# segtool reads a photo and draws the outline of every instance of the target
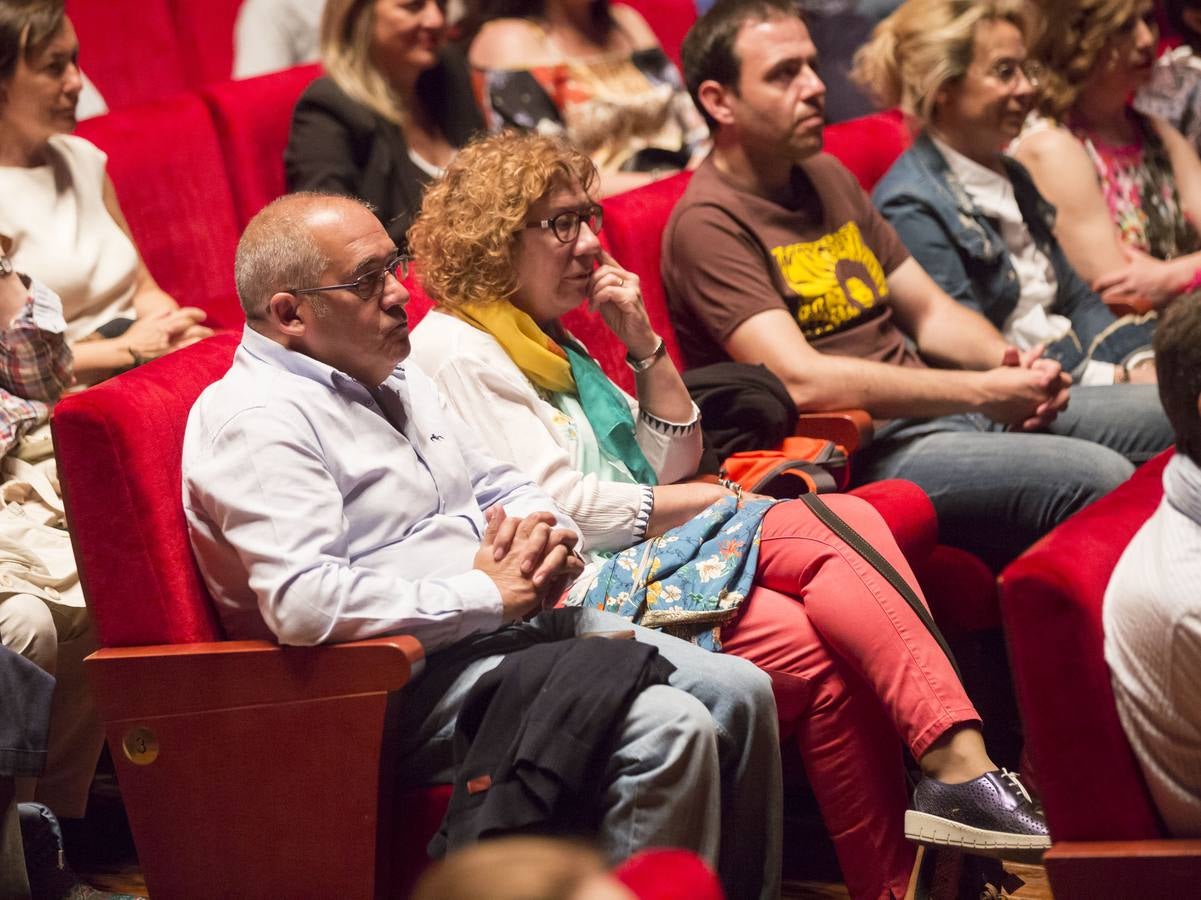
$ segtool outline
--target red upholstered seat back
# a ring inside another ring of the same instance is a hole
[[[624,4],[633,8],[640,13],[654,32],[667,56],[679,67],[681,63],[680,51],[685,36],[698,17],[694,0],[621,0]]]
[[[208,312],[211,326],[239,329],[244,320],[233,285],[233,264],[238,228],[224,163],[210,115],[198,96],[183,93],[169,100],[123,110],[81,123],[77,131],[109,154],[108,170],[139,250],[156,281],[182,304],[198,306]]]
[[[913,137],[899,110],[893,109],[827,126],[824,133],[824,150],[837,158],[856,176],[864,190],[870,192],[897,159],[912,143]]]
[[[265,205],[286,192],[283,156],[288,140],[293,109],[301,93],[321,71],[321,66],[314,63],[254,78],[214,85],[205,90],[204,97],[210,108],[225,159],[239,222],[243,226]]]
[[[212,601],[200,578],[189,544],[181,501],[181,450],[187,415],[198,394],[227,370],[239,339],[234,333],[214,337],[60,401],[53,415],[54,440],[70,529],[85,594],[103,646],[126,646],[222,640]]]
[[[95,84],[109,106],[113,110],[164,98],[186,89],[190,80],[185,76],[180,48],[167,0],[68,0],[65,7],[80,39],[80,67]]]
[[[234,31],[238,10],[244,0],[168,0],[177,35],[185,76],[194,87],[230,79],[233,70],[234,48]]]
[[[1125,547],[1161,501],[1161,473],[1170,454],[1166,452],[1141,468],[1130,481],[1052,531],[1006,568],[1001,577],[1001,605],[1028,750],[1055,840],[1134,840],[1161,836],[1161,829],[1138,765],[1122,729],[1103,652],[1102,601],[1109,577]]]

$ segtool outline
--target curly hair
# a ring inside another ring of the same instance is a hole
[[[1138,16],[1145,0],[1042,0],[1041,5],[1046,21],[1054,25],[1045,29],[1032,48],[1031,56],[1047,67],[1038,104],[1040,113],[1060,121],[1075,102],[1109,40],[1127,23]]]
[[[592,160],[560,138],[532,133],[508,131],[476,139],[460,150],[442,178],[427,189],[420,213],[408,233],[409,248],[418,266],[425,291],[438,305],[451,307],[470,302],[492,302],[513,297],[518,287],[514,261],[516,238],[527,223],[529,209],[553,187],[578,185],[591,196],[598,174]]]
[[[900,106],[903,111],[927,123],[931,121],[938,92],[943,85],[963,77],[972,62],[977,25],[985,21],[1004,21],[1015,25],[1028,43],[1036,38],[1039,25],[1037,10],[1025,0],[908,0],[877,25],[870,40],[856,52],[852,79],[866,89],[881,107]]]

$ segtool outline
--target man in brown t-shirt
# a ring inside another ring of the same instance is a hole
[[[713,130],[714,150],[695,174],[663,234],[663,275],[675,324],[691,366],[729,360],[765,364],[782,380],[800,410],[863,407],[878,420],[876,441],[855,459],[859,480],[899,477],[916,481],[933,499],[944,539],[1002,564],[1055,524],[1125,480],[1136,463],[1171,444],[1170,430],[1151,386],[1107,387],[1103,398],[1087,388],[1072,390],[1072,409],[1067,409],[1070,378],[1037,350],[1019,353],[986,319],[947,296],[912,258],[848,171],[832,157],[821,154],[823,85],[814,70],[816,51],[793,4],[785,0],[720,0],[692,29],[683,47],[686,81]]]

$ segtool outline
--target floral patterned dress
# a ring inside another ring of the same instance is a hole
[[[1123,145],[1107,144],[1068,122],[1069,128],[1084,145],[1096,169],[1109,210],[1124,243],[1160,259],[1169,259],[1197,251],[1201,246],[1197,231],[1184,215],[1167,151],[1159,137],[1145,117],[1132,111],[1130,113],[1138,138],[1135,142]]]
[[[756,499],[739,504],[732,495],[709,507],[691,520],[659,536],[635,544],[617,552],[588,552],[588,567],[571,588],[563,602],[567,606],[585,606],[607,611],[647,627],[660,629],[713,652],[721,651],[720,628],[732,620],[752,588],[758,561],[762,520],[776,500]],[[536,389],[539,395],[558,410],[552,426],[562,436],[561,445],[569,447],[575,468],[604,482],[639,483],[624,464],[603,452],[576,396]]]
[[[714,652],[721,650],[720,627],[733,619],[752,587],[756,572],[763,518],[776,500],[756,499],[741,504],[732,496],[717,502],[690,521],[663,534],[615,554],[598,569],[586,574],[572,586],[565,604],[602,609],[651,628],[659,628]]]

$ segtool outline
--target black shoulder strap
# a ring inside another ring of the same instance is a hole
[[[911,588],[890,563],[872,545],[841,518],[816,494],[804,494],[800,498],[819,520],[837,534],[881,574],[905,599],[945,653],[961,682],[962,677],[952,651],[928,610]]]

